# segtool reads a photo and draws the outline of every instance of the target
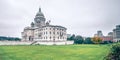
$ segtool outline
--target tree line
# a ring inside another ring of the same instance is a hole
[[[0,36],[0,41],[20,41],[21,39],[17,37],[12,37]]]
[[[66,39],[70,41],[72,41],[70,40],[74,41],[74,44],[102,44],[113,43],[108,41],[103,41],[100,37],[96,37],[90,38],[91,37],[84,38],[81,36],[79,35],[75,36],[74,34],[70,37]]]

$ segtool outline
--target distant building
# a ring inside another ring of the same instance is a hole
[[[113,41],[113,37],[109,36],[104,36],[99,38],[103,39],[101,40],[104,41],[111,41],[112,42]]]
[[[110,32],[109,31],[108,36],[113,37],[113,32]]]
[[[67,34],[67,38],[70,38],[72,35],[71,34]]]
[[[98,35],[96,34],[94,34],[94,37],[98,37]]]
[[[103,40],[101,41],[113,41],[113,33],[111,32],[108,33],[108,36],[104,36],[102,32],[103,31],[97,31],[97,34],[94,35],[94,37],[99,37]]]
[[[115,29],[113,29],[113,41],[116,42],[120,42],[120,25],[117,25]]]
[[[97,35],[100,37],[104,36],[103,35],[102,31],[97,31]]]
[[[92,38],[90,37],[86,37],[82,36],[83,40],[86,40],[86,38]]]
[[[102,31],[98,30],[100,31],[97,31],[97,34],[94,34],[94,37],[103,37],[103,35]]]

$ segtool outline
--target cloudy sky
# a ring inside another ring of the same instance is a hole
[[[67,33],[71,34],[75,34],[85,36],[93,36],[96,32],[98,30],[102,30],[104,34],[104,35],[108,35],[106,34],[114,29],[116,25],[120,24],[120,0],[0,0],[0,35],[2,36],[6,36],[21,37],[21,33],[25,27],[30,25],[30,23],[35,20],[33,20],[35,16],[38,11],[39,7],[41,7],[44,14],[47,20],[51,20],[51,24],[56,25],[61,25],[66,27],[67,29]]]

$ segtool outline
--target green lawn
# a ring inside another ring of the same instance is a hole
[[[104,56],[106,56],[109,51],[110,46],[106,45],[71,45],[55,46],[47,46],[37,45],[33,45],[31,46],[0,46],[0,60],[103,60]]]

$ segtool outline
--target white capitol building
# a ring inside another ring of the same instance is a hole
[[[41,11],[41,8],[39,8],[39,10],[34,19],[34,22],[31,23],[31,27],[25,27],[22,33],[22,41],[33,41],[38,43],[39,44],[44,44],[49,45],[56,44],[60,45],[67,44],[73,44],[73,40],[72,42],[68,42],[67,40],[67,36],[66,31],[68,29],[62,26],[56,25],[52,25],[48,24],[50,23],[50,21],[46,22],[46,19],[44,15]]]

